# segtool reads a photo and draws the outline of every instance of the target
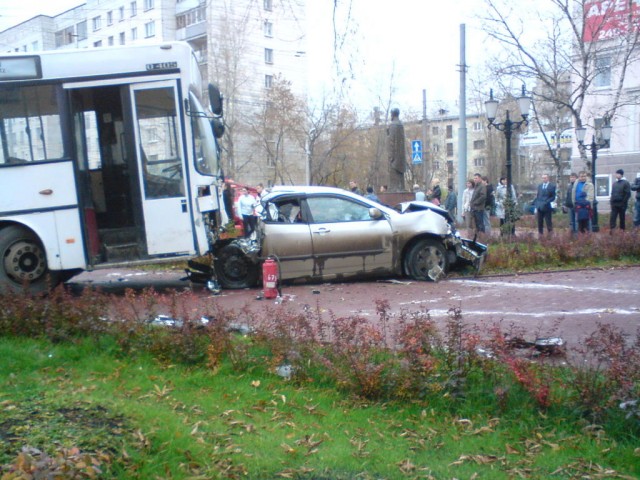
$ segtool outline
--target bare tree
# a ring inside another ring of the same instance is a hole
[[[634,23],[632,2],[627,2],[629,14],[620,17],[618,10],[620,2],[584,0],[548,0],[528,4],[513,4],[505,0],[485,0],[487,12],[484,18],[485,32],[505,46],[505,50],[493,63],[498,66],[493,73],[507,85],[514,79],[520,81],[533,80],[537,86],[533,91],[534,103],[540,105],[535,120],[546,138],[550,153],[560,174],[561,164],[557,146],[545,136],[551,131],[558,140],[566,126],[565,112],[577,128],[583,125],[583,115],[587,113],[591,117],[613,118],[623,103],[638,100],[623,97],[623,87],[627,69],[637,50],[640,31]],[[616,82],[600,112],[583,112],[586,96],[595,94],[594,85],[603,73],[605,61],[610,63],[605,67],[618,71]],[[583,149],[581,154],[587,166],[592,168]],[[547,113],[546,104],[552,105],[551,114]],[[573,84],[567,83],[570,77]]]
[[[278,75],[273,80],[271,88],[267,90],[263,109],[259,112],[249,124],[255,141],[255,151],[266,159],[267,168],[264,176],[271,175],[266,179],[272,183],[289,184],[297,183],[295,180],[302,177],[299,159],[302,145],[306,134],[305,127],[305,110],[304,103],[291,92],[291,82]]]

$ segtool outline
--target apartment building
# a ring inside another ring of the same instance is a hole
[[[640,16],[640,5],[636,2],[615,2],[615,10],[609,10],[606,1],[593,6],[585,14],[585,35],[583,39],[585,43],[596,42],[589,73],[593,79],[586,94],[581,117],[582,123],[587,129],[584,143],[589,144],[594,140],[598,143],[600,139],[599,129],[608,120],[613,128],[609,147],[597,149],[596,174],[596,189],[600,209],[607,209],[612,184],[615,180],[615,170],[622,168],[625,172],[625,177],[631,181],[640,176],[640,44],[632,35],[627,36],[627,28],[637,29]],[[572,158],[573,170],[581,170],[585,167],[575,140]],[[628,59],[624,57],[624,51],[630,45],[634,46]],[[574,73],[574,83],[578,83],[581,79]],[[590,161],[592,152],[586,152],[587,157]],[[633,19],[631,27],[626,23],[629,19]],[[616,107],[612,118],[607,118]]]
[[[269,105],[269,93],[274,84],[284,84],[296,98],[305,99],[307,93],[306,16],[306,0],[222,0],[214,2],[203,0],[87,0],[73,8],[53,17],[40,15],[0,32],[0,43],[4,51],[28,53],[53,49],[94,48],[178,40],[189,42],[196,53],[206,85],[211,82],[219,85],[225,98],[226,135],[223,141],[223,163],[226,174],[238,181],[253,184],[260,182],[268,184],[276,180],[275,171],[287,171],[291,183],[304,182],[305,154],[303,145],[286,132],[273,139],[274,133],[264,127]]]

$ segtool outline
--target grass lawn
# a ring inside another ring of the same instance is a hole
[[[543,413],[532,406],[526,396],[514,391],[505,404],[483,401],[483,385],[477,385],[467,399],[454,399],[445,394],[422,401],[371,402],[341,393],[332,386],[290,383],[266,369],[255,367],[239,374],[224,363],[216,373],[208,368],[161,364],[145,355],[126,358],[107,340],[55,345],[45,340],[0,338],[0,464],[11,464],[23,447],[29,445],[53,456],[63,448],[89,452],[95,465],[102,470],[102,478],[142,479],[165,478],[238,478],[261,479],[286,478],[332,479],[453,478],[640,478],[640,454],[638,439],[620,432],[613,434],[558,410]],[[71,456],[66,460],[82,472],[87,460]]]

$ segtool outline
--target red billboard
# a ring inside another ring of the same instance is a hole
[[[612,39],[625,35],[630,24],[634,28],[638,28],[638,23],[640,19],[640,3],[636,0],[595,0],[591,1],[586,1],[584,6],[585,10],[584,21],[583,41],[588,42]]]

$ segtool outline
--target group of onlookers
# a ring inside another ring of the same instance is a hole
[[[464,222],[466,227],[470,229],[475,228],[476,232],[491,233],[490,214],[499,218],[501,227],[509,221],[507,203],[509,197],[505,178],[501,178],[495,190],[486,177],[476,173],[472,179],[467,181],[462,200]],[[593,208],[596,195],[595,188],[586,171],[582,171],[577,174],[571,173],[562,204],[562,211],[569,215],[570,231],[584,233],[592,230]],[[624,170],[618,169],[615,174],[615,180],[612,186],[610,200],[611,213],[610,220],[610,229],[620,228],[622,230],[626,229],[625,217],[632,191],[636,191],[636,199],[633,223],[635,227],[640,227],[640,177],[636,178],[633,184],[624,178]],[[546,226],[547,233],[553,232],[553,214],[558,205],[558,196],[557,185],[551,181],[548,174],[543,174],[534,199],[532,203],[536,217],[538,234],[543,235]],[[515,188],[511,185],[512,208],[515,208],[516,196]],[[511,225],[511,233],[515,233],[513,221]]]

